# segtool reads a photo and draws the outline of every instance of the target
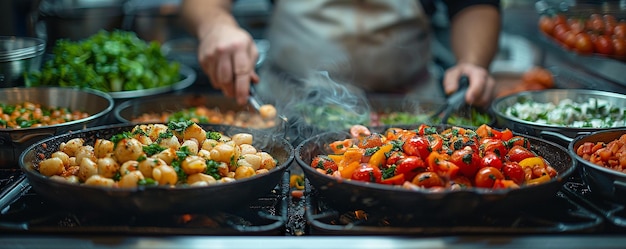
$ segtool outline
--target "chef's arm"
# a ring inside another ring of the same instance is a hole
[[[190,31],[198,37],[202,37],[212,29],[214,25],[219,24],[221,25],[226,24],[238,25],[232,13],[232,0],[183,0],[181,6],[182,16]]]
[[[451,43],[452,49],[457,59],[457,64],[468,63],[483,67],[487,70],[498,49],[498,40],[501,22],[500,19],[500,12],[497,6],[486,4],[467,6],[451,17]]]

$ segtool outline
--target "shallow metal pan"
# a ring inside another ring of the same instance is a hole
[[[86,144],[93,144],[96,138],[109,138],[113,135],[130,130],[136,125],[122,124],[96,127],[82,131],[56,136],[36,143],[25,150],[20,157],[20,165],[33,189],[42,196],[70,209],[77,210],[94,210],[111,213],[142,214],[159,214],[163,213],[178,214],[193,212],[199,212],[206,213],[214,211],[243,207],[272,190],[281,180],[282,176],[293,160],[293,147],[283,138],[268,132],[221,125],[200,125],[206,130],[218,131],[228,135],[240,132],[247,132],[253,134],[255,147],[271,154],[278,162],[276,167],[267,173],[236,181],[203,187],[179,187],[173,188],[164,186],[150,187],[142,187],[135,189],[124,189],[79,185],[52,180],[40,174],[35,167],[42,160],[42,154],[47,158],[58,148],[59,144],[73,138],[84,138]]]
[[[320,154],[329,154],[324,147],[330,142],[351,137],[349,133],[345,132],[329,132],[317,135],[306,140],[299,145],[296,150],[296,161],[303,170],[305,175],[312,185],[330,206],[341,211],[359,210],[409,213],[427,218],[446,218],[467,216],[483,212],[490,212],[505,213],[516,210],[524,206],[535,205],[554,196],[564,183],[575,170],[575,165],[572,157],[564,147],[545,140],[525,135],[518,134],[528,139],[532,145],[531,150],[544,157],[558,173],[558,176],[545,183],[532,186],[524,186],[518,189],[493,190],[477,188],[472,188],[464,190],[445,190],[437,192],[409,190],[387,185],[345,180],[340,180],[318,172],[310,166],[313,157]],[[372,132],[383,132],[387,127],[372,127]],[[440,132],[451,126],[441,125],[436,128]],[[401,126],[406,129],[418,128],[416,126]]]
[[[68,132],[105,124],[114,105],[113,99],[107,94],[99,91],[88,89],[67,88],[55,87],[45,87],[29,88],[21,87],[19,88],[6,88],[0,89],[0,103],[11,104],[20,104],[27,101],[45,106],[64,107],[74,110],[80,110],[89,113],[89,117],[83,119],[60,124],[40,127],[13,129],[0,129],[0,168],[18,168],[18,159],[22,151],[30,145],[43,138],[61,134]]]
[[[545,90],[521,92],[519,93],[499,98],[494,101],[490,107],[491,111],[496,117],[496,121],[499,127],[505,127],[520,133],[552,140],[567,148],[571,139],[581,135],[597,131],[609,129],[607,128],[597,128],[589,127],[581,128],[542,124],[537,122],[527,121],[514,117],[505,114],[506,108],[522,101],[531,100],[542,103],[549,103],[547,102],[558,103],[564,99],[570,99],[576,102],[581,102],[586,101],[590,98],[596,98],[606,100],[610,103],[616,106],[626,106],[626,95],[603,91],[583,89],[549,89]]]
[[[619,138],[626,133],[626,128],[621,128],[619,129],[612,129],[594,132],[586,135],[581,135],[572,140],[568,147],[569,151],[575,159],[579,169],[581,170],[582,178],[592,192],[593,193],[609,200],[622,203],[626,203],[626,173],[616,171],[590,162],[577,155],[576,151],[578,147],[586,142],[590,142],[595,143],[599,142],[608,143]]]

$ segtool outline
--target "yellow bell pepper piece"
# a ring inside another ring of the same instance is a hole
[[[364,154],[364,149],[363,149],[356,147],[352,147],[354,148],[349,148],[343,155],[343,159],[340,163],[340,165],[348,165],[352,163],[353,162],[360,162]]]
[[[338,164],[342,161],[344,156],[342,155],[334,155],[332,154],[327,156],[332,160],[337,164]]]
[[[370,158],[369,162],[372,166],[380,168],[385,162],[386,157],[386,153],[387,153],[393,149],[393,145],[391,144],[386,144],[382,146],[381,146],[378,151],[375,152]]]
[[[355,162],[357,161],[353,162],[344,167],[340,167],[339,170],[342,178],[347,179],[351,179],[353,173],[357,170],[360,165],[360,162]]]
[[[544,162],[543,158],[539,157],[531,157],[523,159],[518,164],[524,168],[528,167],[532,168],[537,165],[544,166],[545,166],[545,162]]]

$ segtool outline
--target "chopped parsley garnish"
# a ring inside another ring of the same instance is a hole
[[[151,144],[147,146],[143,146],[143,151],[148,155],[146,156],[151,156],[159,153],[167,148],[159,146],[158,144],[154,143]]]

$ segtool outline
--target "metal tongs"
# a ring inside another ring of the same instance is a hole
[[[253,84],[250,84],[250,90],[248,99],[248,103],[257,111],[259,111],[262,105],[260,101],[257,99],[257,95],[255,87],[254,88]]]
[[[454,113],[458,110],[464,105],[466,104],[465,100],[465,96],[468,89],[469,83],[469,79],[466,75],[462,75],[459,79],[459,86],[456,92],[455,92],[447,96],[446,104],[432,116],[434,118],[441,117],[441,124],[447,124],[450,115]]]

